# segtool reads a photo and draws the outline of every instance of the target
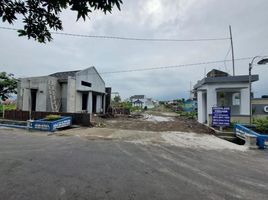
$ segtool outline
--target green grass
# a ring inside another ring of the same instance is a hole
[[[45,118],[46,121],[54,121],[59,119],[62,117],[59,115],[54,115],[50,114],[52,115],[47,115]]]
[[[5,110],[15,110],[16,108],[16,104],[12,104],[8,105],[4,105]],[[0,112],[4,111],[3,110],[3,106],[1,103],[0,108]]]

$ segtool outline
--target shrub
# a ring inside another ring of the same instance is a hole
[[[59,115],[54,115],[50,114],[52,115],[47,115],[45,118],[45,120],[50,121],[52,121],[60,119],[62,117]]]
[[[268,117],[261,119],[254,119],[254,124],[256,125],[256,129],[259,131],[266,133],[268,133]]]

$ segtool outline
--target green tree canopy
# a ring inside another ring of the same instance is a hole
[[[121,101],[121,97],[118,95],[114,97],[114,101],[115,103],[119,103]]]
[[[89,13],[95,10],[100,10],[104,13],[111,12],[115,5],[120,11],[120,5],[123,3],[122,0],[0,0],[0,16],[2,19],[2,21],[11,24],[18,20],[18,15],[22,15],[22,21],[24,25],[24,28],[18,31],[20,36],[27,36],[28,39],[33,38],[41,43],[52,40],[50,30],[63,30],[62,22],[60,19],[60,13],[64,10],[69,9],[77,13],[77,21],[82,17],[85,21]]]
[[[4,101],[12,94],[17,93],[16,91],[17,85],[17,79],[15,79],[13,74],[8,74],[5,72],[0,72],[0,99]]]

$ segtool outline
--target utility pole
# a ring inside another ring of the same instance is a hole
[[[232,56],[232,60],[233,72],[233,76],[235,76],[235,69],[234,58],[234,54],[233,43],[232,32],[231,25],[229,25],[230,38],[231,44]]]
[[[189,96],[189,99],[191,99],[192,93],[192,82],[190,80],[190,89],[189,94],[190,92]]]

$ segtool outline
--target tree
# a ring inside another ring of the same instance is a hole
[[[119,103],[121,101],[121,97],[118,95],[114,97],[114,101],[115,103]]]
[[[4,101],[12,94],[17,93],[16,89],[17,87],[17,79],[15,79],[13,74],[8,74],[5,72],[0,72],[0,98],[3,102]]]
[[[2,19],[2,21],[11,24],[18,20],[17,16],[21,14],[24,28],[20,30],[18,30],[19,36],[27,36],[29,40],[31,37],[41,43],[44,43],[53,39],[51,35],[51,30],[63,30],[62,22],[60,19],[60,13],[64,10],[69,9],[73,11],[77,12],[77,22],[81,17],[85,21],[88,14],[95,10],[101,10],[105,15],[108,11],[110,14],[115,5],[120,11],[120,5],[123,3],[122,0],[24,0],[0,0],[0,16]]]

